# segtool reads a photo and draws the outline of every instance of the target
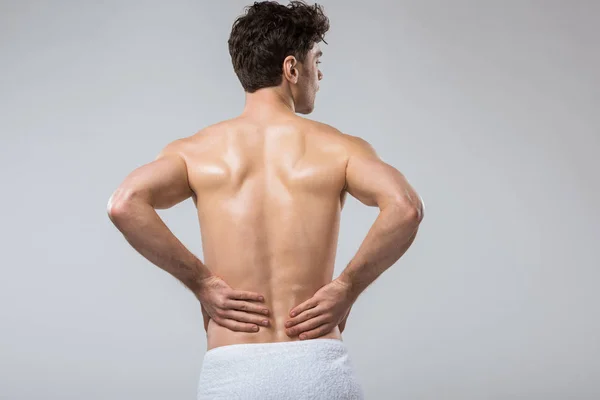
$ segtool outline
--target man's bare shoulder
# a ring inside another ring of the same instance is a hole
[[[310,119],[304,117],[298,116],[298,120],[310,131],[316,132],[331,136],[332,139],[340,139],[344,135],[341,131],[330,125],[322,122]]]
[[[360,137],[345,133],[330,125],[325,123],[307,119],[304,119],[318,131],[327,136],[327,138],[342,146],[349,156],[354,154],[369,155],[376,155],[375,151],[371,144],[364,139]]]
[[[247,122],[241,118],[227,119],[205,127],[189,136],[178,139],[172,142],[167,146],[170,150],[183,154],[191,152],[196,153],[204,149],[208,151],[215,151],[219,143],[223,143],[223,138],[227,133],[247,129]],[[341,150],[349,157],[353,155],[370,156],[377,156],[373,147],[364,139],[360,137],[345,133],[329,124],[303,117],[298,116],[294,120],[300,129],[311,134],[317,135],[319,139]]]
[[[201,141],[213,138],[214,136],[222,134],[235,128],[240,123],[235,119],[230,119],[217,122],[207,126],[201,129],[192,135],[186,138],[188,142]]]
[[[223,135],[232,130],[235,129],[235,125],[238,124],[235,120],[224,120],[205,127],[188,136],[176,139],[167,146],[181,152],[196,152],[201,151],[204,149],[209,149],[217,144],[218,141],[222,141]]]

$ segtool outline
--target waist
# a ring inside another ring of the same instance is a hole
[[[280,323],[271,321],[271,326],[267,327],[259,326],[259,331],[255,333],[247,332],[236,332],[219,325],[211,319],[209,322],[207,330],[207,351],[221,347],[232,345],[245,344],[259,344],[299,342],[307,342],[311,340],[301,340],[296,336],[291,338],[286,334],[284,325],[285,321]],[[342,337],[338,327],[336,327],[330,332],[323,336],[318,339],[336,339],[341,341]]]
[[[233,354],[238,355],[241,350],[247,356],[253,354],[261,357],[267,354],[280,354],[285,351],[295,351],[317,348],[323,348],[325,347],[335,349],[345,354],[348,352],[346,344],[340,339],[320,337],[316,339],[290,341],[272,342],[242,343],[232,344],[215,347],[206,351],[204,359],[216,357],[225,357]]]

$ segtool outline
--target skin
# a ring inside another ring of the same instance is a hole
[[[399,171],[380,160],[370,145],[362,139],[342,133],[333,127],[299,116],[312,112],[322,74],[318,67],[321,50],[316,43],[302,63],[290,55],[283,61],[282,85],[246,94],[246,104],[241,116],[207,127],[194,135],[169,143],[154,161],[133,171],[112,195],[108,205],[109,217],[133,247],[152,262],[177,278],[189,288],[200,302],[207,338],[207,349],[231,344],[291,341],[306,338],[341,339],[351,307],[364,289],[404,253],[413,241],[423,213],[420,198]],[[382,212],[353,260],[339,277],[332,281],[341,214],[347,192],[368,206],[378,206]],[[194,200],[201,231],[204,260],[200,261],[177,240],[156,214],[155,210],[169,208],[189,198]]]

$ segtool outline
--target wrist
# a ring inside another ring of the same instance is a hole
[[[337,279],[336,277],[336,279],[341,286],[345,288],[347,296],[352,299],[353,302],[358,296],[355,286],[352,280],[346,275],[342,273]]]
[[[213,274],[204,266],[198,269],[202,272],[195,277],[193,281],[189,286],[192,291],[197,297],[199,297],[204,293],[206,289],[209,285],[217,276]]]

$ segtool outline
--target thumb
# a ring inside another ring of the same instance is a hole
[[[205,331],[207,331],[209,320],[210,322],[210,317],[203,306],[201,306],[201,309],[203,317],[204,327]]]
[[[338,326],[339,326],[340,332],[342,332],[345,328],[348,317],[350,313],[351,307],[350,307],[342,320]]]

